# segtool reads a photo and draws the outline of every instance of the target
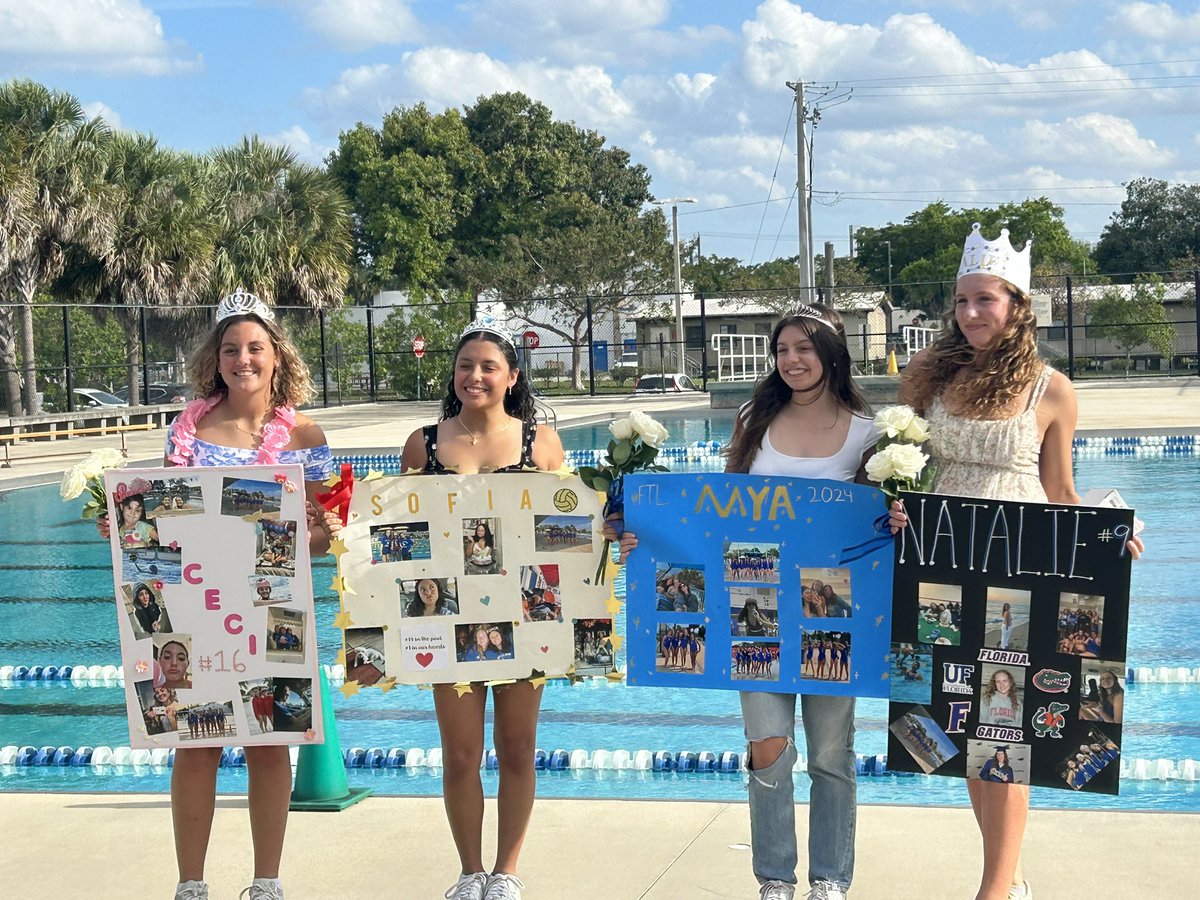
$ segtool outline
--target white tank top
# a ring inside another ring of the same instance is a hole
[[[779,452],[770,444],[769,429],[764,433],[761,445],[750,467],[749,474],[774,475],[807,478],[853,481],[861,465],[864,454],[874,448],[880,434],[872,419],[854,413],[851,419],[845,442],[837,453],[828,457],[794,457]]]

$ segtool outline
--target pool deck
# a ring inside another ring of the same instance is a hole
[[[744,803],[545,799],[538,800],[520,865],[528,900],[674,898],[757,898],[756,885],[750,870],[748,809]],[[0,804],[0,898],[167,898],[174,882],[169,801],[164,795],[9,793]],[[282,868],[289,900],[378,897],[420,900],[439,898],[456,875],[457,863],[440,799],[373,797],[341,813],[293,813]],[[1024,845],[1026,870],[1039,900],[1090,900],[1102,896],[1171,900],[1196,894],[1194,848],[1200,844],[1200,814],[1038,810],[1031,815]],[[965,900],[973,896],[980,866],[979,838],[969,809],[865,806],[859,810],[854,898]],[[1080,431],[1106,433],[1200,433],[1200,377],[1128,384],[1113,382],[1079,385]],[[313,411],[336,450],[396,448],[410,431],[436,417],[435,404],[397,403]],[[220,796],[206,871],[213,900],[231,900],[250,881],[251,862],[245,797]],[[12,469],[0,469],[0,489],[54,481],[77,457],[43,457],[61,445],[17,444]],[[560,426],[598,419],[634,408],[627,398],[581,398],[555,402]],[[707,397],[638,398],[636,406],[646,411],[707,410]],[[161,433],[131,436],[130,459],[151,463],[161,451]],[[116,438],[75,438],[69,447],[82,451],[117,444]],[[806,808],[797,813],[802,879],[807,839]],[[494,848],[495,804],[488,801],[484,849]]]

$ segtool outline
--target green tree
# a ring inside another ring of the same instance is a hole
[[[24,394],[20,396],[12,312],[0,312],[0,367],[7,373],[3,381],[9,410],[36,414],[39,410],[33,313],[34,296],[63,272],[66,246],[75,242],[103,254],[111,231],[106,190],[102,174],[109,129],[100,119],[86,119],[78,99],[64,92],[53,91],[33,81],[19,80],[0,83],[0,176],[17,188],[0,205],[13,207],[0,215],[6,234],[0,241],[7,264],[0,268],[0,297],[20,304]]]
[[[440,399],[453,369],[453,353],[459,336],[470,320],[471,303],[467,295],[450,292],[439,292],[428,295],[411,292],[408,305],[394,309],[374,330],[376,354],[376,369],[386,390],[404,399]],[[425,355],[419,359],[412,353],[412,339],[419,334],[425,339]]]
[[[337,391],[339,397],[351,396],[360,391],[358,386],[367,374],[368,349],[366,325],[351,314],[348,309],[336,309],[305,316],[302,324],[289,326],[289,334],[309,367],[319,392],[324,378],[324,387]],[[321,332],[320,317],[325,314],[325,356],[321,352]]]
[[[98,386],[109,391],[116,387],[124,367],[123,335],[120,323],[114,317],[94,308],[85,306],[66,306],[71,345],[71,359],[66,359],[63,326],[63,306],[48,304],[48,295],[40,295],[34,306],[34,328],[37,354],[41,364],[55,371],[44,374],[44,409],[64,412],[67,408],[65,366],[70,362],[74,386]]]
[[[1119,287],[1112,287],[1105,290],[1093,305],[1088,322],[1089,331],[1098,330],[1101,335],[1116,344],[1126,355],[1126,374],[1130,367],[1130,357],[1133,349],[1148,344],[1162,357],[1170,360],[1173,341],[1176,333],[1174,326],[1168,321],[1164,304],[1165,286],[1157,275],[1139,277],[1127,294]]]
[[[1162,180],[1149,178],[1137,178],[1126,184],[1126,198],[1107,224],[1095,249],[1095,260],[1101,272],[1130,277],[1135,273],[1170,270],[1175,261],[1200,254],[1200,184],[1179,184],[1173,186]]]

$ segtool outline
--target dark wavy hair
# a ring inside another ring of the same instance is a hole
[[[520,368],[513,345],[492,332],[474,331],[462,335],[455,349],[453,366],[447,383],[446,392],[442,406],[442,421],[452,418],[460,412],[463,405],[453,389],[458,355],[466,343],[473,340],[482,340],[490,342],[498,347],[511,369],[517,371],[517,379],[504,398],[504,406],[506,413],[524,422],[533,420],[536,413],[534,396],[527,380]]]
[[[773,365],[771,372],[759,381],[749,402],[738,414],[742,426],[724,452],[731,472],[748,472],[771,421],[792,400],[793,392],[784,381],[775,364],[780,333],[788,326],[797,326],[810,338],[823,368],[821,387],[828,390],[842,407],[854,413],[870,415],[870,406],[853,381],[851,373],[852,364],[846,340],[844,322],[835,309],[814,303],[813,307],[833,325],[833,329],[808,316],[790,315],[779,320],[771,331],[769,350]]]

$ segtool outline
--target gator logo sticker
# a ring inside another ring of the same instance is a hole
[[[1048,737],[1056,739],[1062,739],[1061,729],[1067,724],[1063,714],[1069,710],[1069,705],[1057,701],[1053,701],[1046,706],[1040,708],[1035,712],[1032,722],[1036,737],[1041,738]]]
[[[1071,683],[1071,673],[1045,668],[1032,675],[1032,684],[1038,690],[1045,693],[1065,693],[1069,690]]]

